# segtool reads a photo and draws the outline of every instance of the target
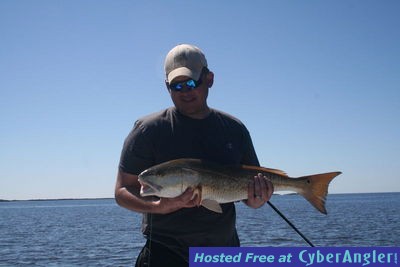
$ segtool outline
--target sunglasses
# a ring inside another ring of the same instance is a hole
[[[168,86],[172,91],[179,92],[183,90],[185,87],[187,90],[191,90],[195,89],[201,85],[202,83],[201,79],[197,80],[197,81],[193,79],[188,79],[188,80],[180,82],[172,83],[171,82]]]

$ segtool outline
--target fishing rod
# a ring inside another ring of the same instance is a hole
[[[284,214],[283,214],[269,201],[267,201],[268,205],[284,220],[288,223],[290,227],[296,231],[296,233],[300,235],[306,243],[308,243],[311,247],[315,247],[312,242],[299,231],[294,224],[293,224],[286,218]]]

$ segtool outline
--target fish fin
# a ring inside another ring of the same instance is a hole
[[[337,176],[342,172],[330,172],[332,173],[328,173],[306,176],[298,178],[298,179],[303,181],[305,185],[303,189],[298,192],[300,194],[306,199],[319,211],[324,214],[328,214],[325,207],[326,196],[328,192],[328,187],[330,182]]]
[[[217,201],[208,199],[204,199],[203,201],[202,199],[201,205],[206,208],[210,210],[218,213],[222,213],[222,209],[220,205]]]
[[[252,170],[260,172],[267,172],[272,173],[283,176],[287,177],[288,176],[284,171],[277,169],[268,168],[255,166],[244,165],[240,166],[244,169],[248,170]]]

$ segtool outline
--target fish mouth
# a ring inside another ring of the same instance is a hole
[[[140,195],[143,196],[149,196],[156,195],[161,191],[162,187],[149,181],[144,181],[140,179],[139,180],[140,185],[141,183]]]

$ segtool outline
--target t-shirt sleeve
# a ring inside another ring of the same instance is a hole
[[[145,135],[143,126],[141,122],[137,121],[134,126],[134,127],[125,140],[121,154],[119,166],[119,169],[124,172],[136,175],[140,174],[144,170],[153,165],[154,165],[154,159],[153,155],[152,144],[149,138]]]
[[[244,133],[243,149],[243,153],[242,164],[248,165],[259,166],[260,166],[258,158],[253,145],[251,137],[247,129],[248,128],[244,128],[243,135]]]

